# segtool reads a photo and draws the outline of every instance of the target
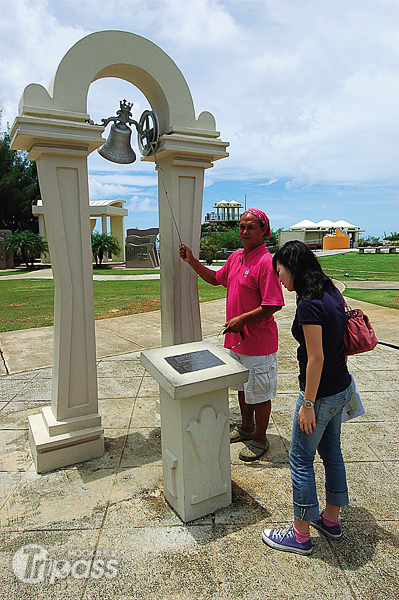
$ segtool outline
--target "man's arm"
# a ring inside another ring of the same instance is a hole
[[[277,306],[261,305],[253,310],[242,314],[229,320],[225,325],[226,329],[225,331],[230,333],[237,333],[243,329],[244,325],[254,322],[262,320],[268,318],[272,315],[279,310],[281,310],[282,306]]]

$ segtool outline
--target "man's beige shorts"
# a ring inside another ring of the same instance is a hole
[[[277,393],[277,353],[259,356],[252,356],[240,354],[230,350],[230,356],[232,357],[249,370],[249,378],[247,383],[231,386],[231,389],[245,392],[245,402],[248,404],[258,404],[273,399]]]

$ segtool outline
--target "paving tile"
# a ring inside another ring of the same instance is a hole
[[[380,422],[368,423],[363,421],[356,423],[356,433],[364,442],[378,459],[384,462],[397,461],[399,454],[399,422]],[[366,455],[363,460],[367,460]]]
[[[37,380],[38,379],[52,379],[52,367],[46,367],[48,368],[43,368],[39,370],[35,371]]]
[[[398,399],[397,395],[385,392],[363,392],[360,394],[361,400],[366,413],[358,417],[353,422],[353,424],[361,422],[368,422],[391,421],[398,410]]]
[[[12,379],[5,377],[0,379],[0,400],[5,401],[13,400],[16,397],[26,388],[28,387],[28,380],[20,379]]]
[[[101,363],[102,361],[113,362],[120,362],[123,364],[127,361],[136,360],[140,361],[141,350],[136,350],[138,351],[134,351],[128,352],[112,355],[102,359],[98,360],[98,363]]]
[[[14,373],[51,365],[53,354],[53,327],[45,327],[0,333],[0,344],[9,372]]]
[[[333,544],[333,550],[354,592],[354,596],[362,600],[374,600],[380,598],[386,600],[397,600],[399,592],[399,534],[397,522],[378,520],[371,519],[367,521],[346,523],[343,537],[338,544]]]
[[[161,447],[161,430],[158,428],[139,428],[135,430],[131,430],[127,436],[123,451],[123,454],[120,466],[122,468],[133,467],[143,465],[157,465],[162,464]]]
[[[393,393],[399,393],[399,368],[398,370],[386,371],[388,370],[380,371],[373,371],[373,378],[377,381],[380,386],[382,390],[387,391]]]
[[[355,355],[348,358],[348,364],[354,364],[362,369],[366,369],[370,371],[379,370],[386,370],[399,371],[399,361],[398,350],[391,348],[377,345],[377,346],[373,351]]]
[[[13,399],[15,401],[20,401],[24,402],[31,401],[40,401],[51,400],[51,387],[52,381],[49,379],[41,379],[35,378],[32,382],[25,385],[21,390]]]
[[[118,429],[112,428],[104,430],[104,453],[101,457],[81,463],[82,468],[93,469],[95,470],[100,469],[113,469],[117,470],[122,457],[128,434],[127,428]]]
[[[46,406],[50,404],[50,400],[44,401],[32,401],[26,402],[17,400],[7,403],[5,408],[0,413],[0,430],[27,430],[29,426],[28,419],[29,416],[39,413],[42,406]]]
[[[128,428],[131,416],[133,412],[135,401],[133,398],[101,398],[98,402],[98,411],[102,418],[102,424],[105,429],[117,429],[119,430]]]
[[[278,382],[277,389],[278,393],[283,392],[289,392],[297,396],[298,396],[299,387],[298,380],[298,372],[295,370],[290,371],[279,373],[278,378]]]
[[[159,413],[157,411],[157,403],[159,400],[159,395],[154,397],[139,397],[135,400],[131,423],[131,429],[143,428],[159,428],[161,425],[161,421]]]
[[[348,422],[343,424],[342,428],[341,441],[342,452],[345,462],[352,461],[361,461],[374,462],[378,461],[378,457],[371,446],[368,443],[363,434],[362,428],[359,429],[358,424]]]
[[[141,365],[138,359],[126,359],[122,361],[108,360],[102,359],[97,366],[97,378],[108,377],[118,377],[122,376],[129,377],[143,377],[145,370]]]
[[[364,371],[361,374],[354,377],[355,383],[357,388],[360,395],[365,392],[372,392],[381,394],[387,386],[383,386],[380,381],[377,380],[374,375],[374,372],[368,371],[367,375]]]
[[[146,374],[141,381],[139,389],[137,393],[137,398],[143,398],[149,396],[153,397],[159,395],[159,384],[148,374]]]
[[[166,501],[164,496],[162,479],[163,475],[162,465],[158,463],[149,467],[145,465],[131,468],[124,468],[118,473],[111,493],[109,506],[104,524],[105,528],[125,527],[128,522],[130,528],[153,526],[178,526],[182,524],[180,519]],[[207,517],[208,524],[212,523],[212,517]]]
[[[245,524],[264,523],[270,520],[292,519],[292,497],[290,471],[288,460],[283,463],[267,463],[247,465],[242,463],[239,465],[232,464],[232,504],[228,507],[221,509],[215,513],[215,524],[233,525],[237,523]]]
[[[98,378],[98,398],[134,398],[139,390],[141,383],[141,377],[124,377],[120,376],[117,378]]]
[[[398,520],[399,494],[398,481],[386,466],[380,462],[346,462],[346,469],[350,501],[351,505],[367,507],[367,510],[374,519],[389,520]]]
[[[10,472],[11,473],[19,471],[27,471],[32,464],[33,461],[28,440],[28,430],[7,430],[5,429],[0,432],[0,471]]]
[[[22,372],[12,373],[2,376],[0,376],[0,382],[2,386],[4,381],[30,381],[37,377],[39,372],[41,371],[35,370],[31,370],[33,371],[28,371]]]
[[[98,531],[69,531],[66,535],[65,531],[36,531],[0,533],[0,583],[3,597],[12,600],[56,600],[60,598],[64,600],[75,600],[82,597],[85,584],[85,572],[90,572],[90,558],[94,556],[98,535]],[[33,573],[29,567],[33,562],[34,557],[38,566],[37,571]],[[26,557],[30,557],[30,561],[27,565]]]
[[[60,530],[81,529],[98,529],[101,525],[115,475],[111,469],[99,469],[92,471],[78,465],[70,469],[61,469],[53,472],[40,475],[31,470],[27,476],[19,474],[19,482],[11,497],[5,504],[0,513],[2,530],[9,530],[56,529]]]
[[[111,547],[118,561],[118,575],[113,579],[89,580],[84,599],[106,597],[117,599],[143,599],[162,598],[162,600],[194,600],[208,600],[219,599],[218,564],[215,551],[213,530],[210,525],[180,525],[173,527],[145,527],[141,528],[131,527],[104,528],[101,534],[98,551],[107,552]],[[195,568],[188,568],[191,564]]]
[[[274,598],[281,600],[304,599],[353,600],[353,595],[337,560],[331,557],[328,562],[324,558],[332,553],[324,540],[314,539],[314,554],[309,557],[274,550],[265,545],[261,538],[262,529],[266,526],[247,525],[217,526],[217,546],[220,569],[220,576],[223,598],[230,600],[238,598],[244,600]],[[288,524],[284,522],[267,523],[267,527],[283,527]]]
[[[1,522],[1,512],[5,504],[12,495],[17,487],[20,483],[23,478],[26,477],[26,473],[16,472],[0,471],[0,524]]]
[[[105,357],[117,353],[125,353],[139,350],[142,346],[138,343],[134,343],[133,341],[121,336],[114,332],[108,327],[103,326],[103,321],[96,321],[96,353],[98,358]],[[110,321],[110,319],[106,319],[105,321]]]
[[[115,353],[115,349],[119,352],[129,352],[161,346],[161,339],[160,316],[159,317],[159,326],[155,325],[153,320],[148,317],[149,313],[141,315],[133,315],[130,317],[119,317],[116,319],[109,319],[101,320],[96,322],[96,344],[98,356],[107,356]],[[126,326],[123,328],[123,323],[119,322],[119,319],[126,319]]]

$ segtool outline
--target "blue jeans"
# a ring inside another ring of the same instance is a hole
[[[317,495],[314,468],[314,458],[317,449],[324,465],[325,475],[326,500],[329,504],[341,507],[349,503],[345,467],[341,451],[340,437],[343,408],[352,395],[352,382],[348,388],[337,394],[316,400],[315,405],[316,427],[311,434],[304,433],[300,428],[298,421],[298,412],[303,403],[304,391],[300,392],[297,402],[294,418],[290,450],[291,475],[293,490],[294,516],[300,520],[310,521],[319,519],[319,507]]]

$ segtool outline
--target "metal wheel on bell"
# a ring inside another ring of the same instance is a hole
[[[140,152],[143,156],[148,156],[157,146],[159,135],[159,125],[157,116],[155,112],[146,110],[142,114],[139,121],[138,136],[138,144]]]

